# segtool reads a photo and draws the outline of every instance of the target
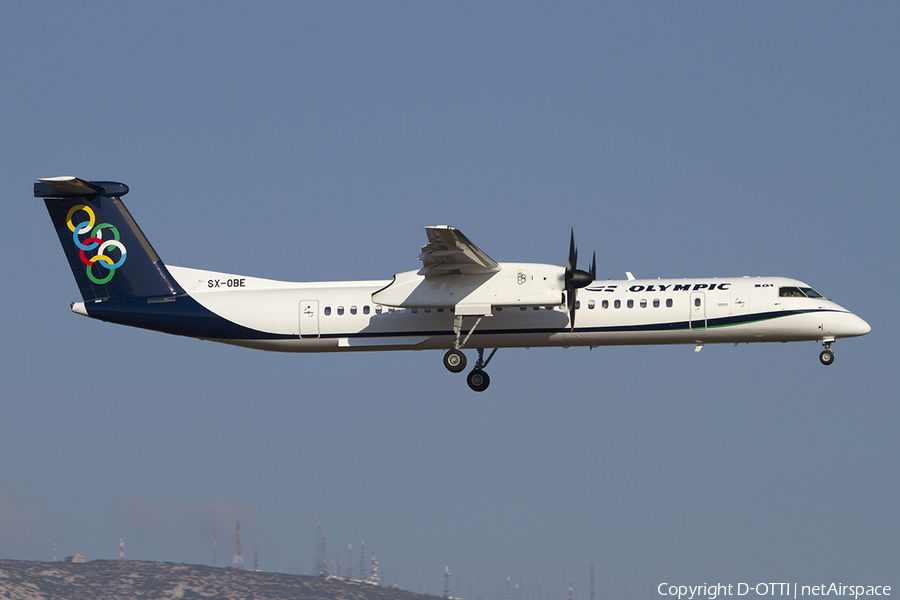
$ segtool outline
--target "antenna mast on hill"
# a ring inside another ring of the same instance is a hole
[[[119,547],[119,560],[124,562],[125,558],[125,538],[123,534],[120,534]]]
[[[326,546],[326,541],[322,531],[321,524],[317,522],[316,537],[316,570],[318,576],[328,576]]]
[[[445,580],[444,593],[444,598],[450,598],[450,592],[449,583],[450,577],[449,566],[445,566],[445,572],[443,576]]]
[[[361,581],[367,581],[365,559],[365,542],[361,540],[360,547],[360,561],[358,575],[358,579]]]
[[[369,582],[373,584],[378,585],[379,583],[378,564],[375,551],[372,551],[371,566]]]
[[[232,568],[237,569],[244,569],[244,563],[241,549],[240,534],[240,503],[238,498],[237,503],[237,516],[236,527],[235,550],[233,558]]]

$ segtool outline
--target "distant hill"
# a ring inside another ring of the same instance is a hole
[[[402,590],[332,577],[327,578],[209,567],[205,566],[158,562],[99,560],[83,563],[0,560],[0,599],[31,600],[166,600],[170,599],[199,600],[237,599],[246,600],[432,600],[436,598]]]

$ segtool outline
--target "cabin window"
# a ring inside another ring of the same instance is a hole
[[[521,306],[520,309],[521,311],[525,311],[527,307],[523,306]]]
[[[697,307],[700,307],[701,305],[701,299],[700,297],[696,297],[694,301],[694,305]]]
[[[658,298],[654,298],[653,303],[653,307],[655,308],[659,308],[660,306],[660,301]]]
[[[617,309],[621,308],[621,300],[616,299],[614,302],[614,307]]]
[[[430,313],[432,309],[428,308],[427,308],[425,309],[424,310],[425,313]]]
[[[375,308],[375,313],[379,315],[382,314],[383,310],[383,307],[380,305],[376,305]]]
[[[641,299],[640,302],[640,307],[642,308],[646,308],[648,304],[646,299]]]
[[[666,307],[670,308],[673,307],[673,299],[669,298],[667,299],[666,300]]]
[[[342,306],[338,306],[337,309],[337,314],[339,315],[343,315],[344,313],[344,307]]]
[[[417,314],[419,309],[417,308],[412,308],[411,311],[413,314]]]
[[[444,312],[444,308],[438,308],[437,311],[438,313],[442,313]]]
[[[577,301],[576,299],[575,306],[576,310],[579,309],[580,309],[580,301]]]
[[[330,316],[331,314],[331,308],[330,306],[326,306],[324,309],[324,312],[325,316]]]
[[[603,309],[608,309],[609,307],[609,301],[607,300],[603,300],[601,304],[601,305]]]
[[[629,299],[628,301],[627,299],[627,307],[630,309],[634,307],[634,303],[633,299]]]
[[[350,314],[354,315],[357,314],[357,306],[354,305],[350,307]]]
[[[370,306],[368,305],[364,305],[363,310],[363,314],[368,315],[370,314]]]
[[[588,305],[588,309],[592,309],[591,310],[595,308],[595,301],[593,300],[589,300]]]

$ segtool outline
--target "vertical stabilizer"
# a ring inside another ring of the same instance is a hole
[[[171,275],[121,200],[128,189],[124,184],[113,182],[90,182],[72,177],[59,177],[39,180],[34,186],[34,196],[43,198],[84,301],[101,299],[169,296],[184,294],[183,290]]]

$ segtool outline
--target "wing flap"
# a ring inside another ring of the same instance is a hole
[[[500,270],[499,264],[489,257],[456,228],[448,226],[427,226],[426,231],[428,244],[422,247],[418,260],[423,261],[423,269],[419,272],[427,277],[433,277],[451,274],[477,274],[494,273]]]

